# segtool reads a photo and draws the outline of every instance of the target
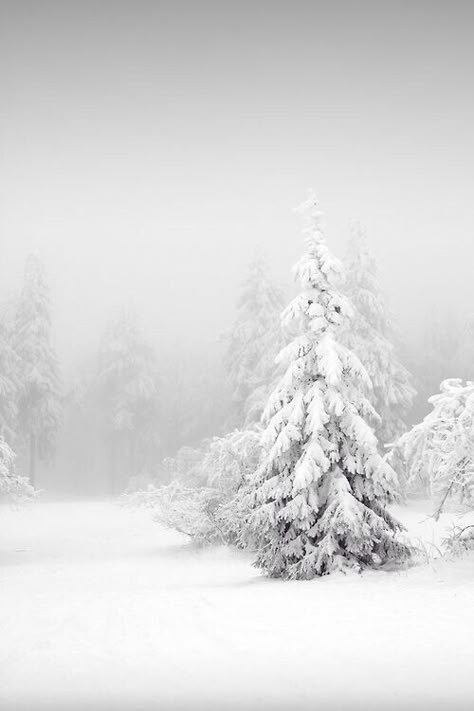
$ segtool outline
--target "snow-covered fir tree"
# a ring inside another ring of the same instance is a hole
[[[381,446],[390,442],[405,430],[405,418],[411,407],[416,394],[408,371],[399,360],[393,343],[394,339],[386,306],[378,283],[376,264],[370,250],[365,232],[360,225],[354,225],[347,253],[345,291],[353,306],[355,313],[348,326],[346,334],[346,345],[356,353],[367,371],[372,384],[367,394],[380,418],[373,423]]]
[[[366,395],[371,381],[356,355],[340,342],[351,314],[351,306],[338,288],[342,267],[327,248],[322,229],[322,214],[312,193],[299,210],[303,218],[306,252],[294,269],[302,290],[283,312],[283,327],[293,338],[277,358],[287,369],[269,399],[264,415],[266,427],[263,437],[264,458],[250,486],[249,497],[251,509],[250,528],[257,545],[256,565],[274,577],[306,579],[348,568],[358,569],[410,557],[410,548],[397,536],[400,526],[387,510],[386,505],[396,489],[396,474],[383,460],[377,451],[377,440],[369,423],[375,416],[374,409]]]
[[[104,335],[99,356],[98,380],[104,431],[109,451],[110,488],[113,494],[124,487],[129,478],[143,473],[154,462],[159,446],[159,392],[155,349],[144,339],[136,316],[132,310],[125,308],[109,326]]]
[[[15,319],[14,348],[20,360],[18,404],[18,419],[22,438],[29,453],[29,472],[30,480],[34,485],[37,460],[47,461],[54,451],[57,433],[60,425],[61,417],[60,385],[58,363],[52,340],[50,304],[49,291],[42,263],[38,257],[32,255],[27,259],[24,286],[19,299]]]
[[[238,306],[236,321],[228,337],[225,364],[232,390],[233,410],[233,424],[239,426],[243,424],[247,426],[259,421],[270,391],[275,372],[274,359],[283,345],[280,321],[280,314],[283,307],[283,295],[271,280],[267,264],[262,255],[258,254],[250,264],[247,277],[243,284]]]
[[[431,397],[429,401],[433,409],[421,422],[399,438],[392,447],[389,458],[402,462],[407,478],[407,490],[415,494],[430,494],[441,510],[447,500],[451,499],[466,503],[472,507],[474,503],[474,382],[457,379],[449,379],[441,382],[440,393]]]

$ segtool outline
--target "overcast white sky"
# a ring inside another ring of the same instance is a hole
[[[31,249],[42,252],[53,284],[60,350],[67,357],[94,343],[111,309],[132,298],[156,337],[212,340],[229,322],[242,272],[256,244],[264,244],[277,278],[289,281],[290,268],[302,249],[298,222],[291,210],[313,185],[326,212],[329,243],[340,255],[352,217],[366,222],[385,286],[404,333],[412,333],[429,307],[460,306],[462,311],[474,311],[473,256],[474,97],[472,92],[474,4],[469,2],[151,2],[0,1],[0,293],[19,285],[25,257]]]

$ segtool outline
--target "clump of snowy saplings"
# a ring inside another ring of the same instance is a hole
[[[251,538],[257,549],[256,565],[273,577],[306,579],[339,570],[352,569],[359,570],[389,562],[405,561],[410,557],[411,549],[399,536],[401,526],[389,513],[385,505],[396,496],[397,481],[396,472],[379,456],[377,439],[369,423],[378,418],[366,394],[371,385],[367,372],[356,355],[341,342],[353,315],[349,302],[340,291],[341,265],[328,250],[321,226],[322,216],[313,194],[300,209],[304,222],[306,252],[294,269],[302,290],[283,313],[283,323],[286,333],[293,338],[277,358],[286,371],[269,399],[264,415],[266,427],[263,437],[264,457],[248,487],[247,497],[251,511],[248,520]]]
[[[3,438],[0,437],[0,500],[7,501],[16,505],[27,503],[33,499],[36,493],[26,477],[19,476],[15,471],[15,454]]]
[[[444,551],[451,556],[459,556],[470,551],[474,551],[474,524],[470,524],[465,526],[459,525],[454,525],[450,533],[443,540]]]
[[[258,465],[261,456],[260,433],[255,429],[242,431],[236,430],[222,437],[217,437],[207,442],[198,457],[195,450],[188,451],[190,465],[187,471],[182,466],[183,456],[178,455],[174,461],[181,464],[180,470],[176,472],[171,483],[163,486],[150,485],[144,490],[129,493],[123,497],[123,503],[128,506],[149,508],[157,522],[187,535],[198,544],[224,543],[233,544],[238,542],[247,513],[242,492],[242,485]]]
[[[448,500],[472,508],[474,504],[474,383],[469,381],[465,382],[459,379],[447,379],[441,383],[440,393],[428,399],[433,409],[422,421],[398,439],[391,447],[389,459],[401,461],[407,473],[407,489],[409,494],[431,496],[436,503],[438,517]]]

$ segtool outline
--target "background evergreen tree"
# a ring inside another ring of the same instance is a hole
[[[249,499],[252,512],[250,519],[252,534],[257,543],[257,565],[274,577],[309,578],[349,567],[359,569],[389,560],[407,558],[410,550],[395,536],[400,527],[384,507],[396,488],[396,475],[378,454],[376,437],[368,423],[374,416],[374,409],[365,394],[371,383],[358,357],[340,342],[351,315],[350,304],[338,289],[342,267],[327,249],[321,226],[322,215],[312,194],[299,210],[303,217],[307,250],[294,269],[302,290],[283,313],[284,328],[294,339],[280,352],[279,361],[287,368],[268,403],[264,416],[267,424],[263,439],[266,454],[250,486]]]
[[[42,263],[38,257],[32,255],[27,259],[24,284],[17,307],[15,321],[14,348],[20,360],[19,371],[18,418],[21,437],[28,449],[29,471],[30,480],[34,485],[37,460],[46,461],[52,456],[61,419],[60,386],[58,364],[51,337],[51,320],[49,290]]]
[[[172,348],[168,347],[167,352],[160,352],[159,363],[161,400],[166,403],[166,407],[162,408],[159,427],[163,437],[163,455],[168,456],[175,456],[180,448],[191,445],[196,446],[205,438],[224,433],[226,421],[229,415],[229,389],[224,370],[221,353],[213,353],[211,349],[200,347],[189,350],[189,344],[175,343]]]
[[[123,310],[118,318],[111,323],[104,336],[99,356],[99,368],[98,377],[104,432],[109,447],[110,486],[112,494],[124,487],[129,478],[143,472],[154,463],[159,445],[159,395],[155,349],[143,338],[136,316],[131,310]]]
[[[346,343],[357,355],[366,369],[373,387],[367,390],[367,394],[380,418],[374,421],[377,436],[382,446],[392,441],[406,429],[405,419],[417,394],[411,383],[411,377],[408,371],[399,360],[393,343],[394,337],[384,299],[379,286],[375,260],[370,252],[365,231],[358,225],[353,227],[348,249],[346,265],[346,281],[345,290],[355,310],[347,331]]]
[[[266,262],[260,254],[250,264],[248,274],[243,284],[238,306],[236,321],[228,337],[225,365],[232,390],[233,414],[231,425],[241,426],[244,424],[248,426],[259,421],[270,390],[275,371],[274,360],[283,344],[280,322],[280,315],[283,305],[282,293],[271,280]]]
[[[20,367],[20,360],[14,348],[13,335],[13,326],[9,307],[4,306],[0,312],[0,435],[12,446],[16,446],[18,431],[18,398]]]

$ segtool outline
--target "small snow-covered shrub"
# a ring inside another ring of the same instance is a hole
[[[204,483],[200,486],[189,486],[178,479],[167,485],[159,487],[151,485],[144,490],[132,492],[121,498],[125,506],[151,508],[153,518],[161,524],[190,536],[198,544],[226,543],[233,544],[239,542],[242,527],[245,523],[246,516],[245,499],[241,494],[241,488],[248,476],[254,472],[260,462],[261,450],[259,433],[255,430],[241,431],[237,430],[223,437],[215,438],[209,442],[188,470],[181,468],[179,474]]]
[[[211,440],[201,464],[201,468],[206,477],[207,484],[218,489],[226,496],[232,497],[249,474],[253,474],[258,466],[261,457],[262,449],[260,441],[260,433],[256,430],[236,430],[222,437],[217,437]]]
[[[449,379],[441,382],[440,393],[428,399],[434,409],[423,420],[395,442],[388,457],[403,463],[406,474],[406,489],[409,494],[431,495],[438,505],[438,516],[448,499],[470,506],[474,505],[474,383],[469,381],[464,383],[459,379]]]
[[[4,440],[0,437],[0,499],[9,501],[15,504],[21,504],[26,503],[32,500],[36,494],[35,490],[29,483],[28,479],[17,475],[14,470],[15,454]]]
[[[226,543],[235,543],[239,529],[240,519],[232,500],[226,500],[221,491],[217,489],[208,487],[187,487],[176,481],[166,485],[158,487],[151,485],[145,490],[135,492],[122,496],[122,504],[131,508],[145,508],[150,510],[153,520],[168,528],[173,529],[188,536],[198,545]]]
[[[451,532],[443,541],[443,546],[447,553],[453,556],[458,556],[470,551],[474,551],[474,524],[463,526],[454,526]]]
[[[215,437],[202,443],[201,448],[182,447],[174,458],[166,458],[163,462],[163,469],[168,473],[171,480],[179,482],[188,487],[198,487],[207,486],[219,489],[226,493],[232,494],[240,484],[243,478],[249,473],[255,471],[261,454],[260,433],[255,429],[248,430],[235,430],[221,437]]]
[[[216,515],[220,502],[220,497],[216,490],[204,487],[200,488],[186,487],[176,481],[168,485],[158,488],[152,493],[153,499],[153,519],[161,524],[185,534],[199,544],[208,543],[225,542],[217,521]]]

